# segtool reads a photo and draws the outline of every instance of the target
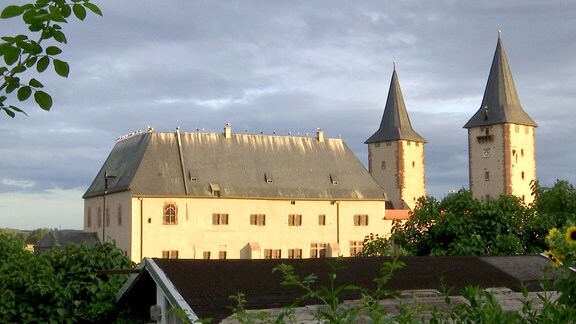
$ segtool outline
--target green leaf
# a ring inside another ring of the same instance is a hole
[[[36,88],[42,88],[43,86],[43,84],[39,81],[34,78],[32,78],[29,82],[29,86]]]
[[[5,89],[6,93],[10,93],[14,91],[16,89],[20,87],[20,85],[19,80],[14,80],[19,78],[14,78],[13,77],[13,81],[9,82]]]
[[[61,7],[61,9],[60,9],[64,17],[69,17],[72,11],[69,5],[64,5],[66,6]]]
[[[0,107],[6,114],[12,118],[16,117],[15,116],[15,113],[9,109],[5,107]]]
[[[62,22],[65,23],[67,22],[59,8],[55,6],[50,6],[49,8],[50,16],[51,20],[58,22]]]
[[[4,53],[4,60],[6,64],[7,65],[11,65],[17,61],[19,59],[21,51],[18,47],[10,46],[5,48]]]
[[[43,56],[43,57],[39,59],[37,64],[36,67],[38,72],[41,73],[45,71],[48,67],[50,62],[50,58],[47,56]]]
[[[27,116],[28,116],[24,111],[15,106],[10,105],[9,108],[17,112],[22,113]]]
[[[17,94],[18,100],[23,101],[27,100],[30,96],[32,92],[31,88],[28,86],[24,86],[19,89]]]
[[[102,13],[98,6],[95,5],[95,4],[87,2],[86,1],[83,5],[94,13],[100,16],[102,16]]]
[[[46,54],[53,56],[62,53],[62,50],[59,48],[55,46],[50,46],[46,48]]]
[[[63,77],[68,77],[69,73],[69,67],[68,63],[57,59],[54,59],[53,61],[55,72],[59,75]]]
[[[67,43],[66,37],[65,37],[64,33],[58,30],[54,29],[52,29],[52,35],[56,41],[60,42],[61,43]]]
[[[30,68],[30,67],[34,66],[34,65],[37,61],[37,56],[32,56],[26,60],[25,65],[26,63],[26,67]]]
[[[76,17],[80,20],[84,20],[86,16],[86,10],[82,5],[78,4],[74,4],[73,7],[73,11]]]
[[[51,108],[52,104],[52,99],[50,95],[42,91],[37,91],[34,93],[34,97],[36,102],[40,107],[41,108],[48,111]]]
[[[14,17],[21,15],[24,11],[25,10],[21,7],[16,5],[11,5],[6,7],[5,7],[1,14],[0,13],[0,18],[5,19],[11,18]]]

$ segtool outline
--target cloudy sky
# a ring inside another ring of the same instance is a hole
[[[51,72],[40,76],[54,100],[53,111],[45,112],[30,103],[22,104],[29,116],[0,117],[2,167],[0,171],[0,227],[31,229],[39,227],[82,228],[83,196],[119,136],[150,125],[158,131],[191,130],[221,131],[228,121],[236,132],[312,133],[320,126],[330,138],[341,136],[365,165],[368,148],[362,143],[379,127],[395,59],[398,75],[414,128],[429,141],[426,147],[428,193],[441,199],[448,190],[468,187],[467,134],[462,127],[479,107],[497,40],[499,28],[523,107],[538,122],[537,137],[538,179],[547,186],[559,178],[576,183],[573,167],[576,154],[572,140],[576,115],[576,2],[570,0],[410,1],[270,1],[124,0],[120,1],[97,1],[105,16],[89,16],[85,22],[65,25],[68,42],[61,57],[72,65],[69,79],[59,78]],[[26,32],[18,21],[0,21],[2,36]]]

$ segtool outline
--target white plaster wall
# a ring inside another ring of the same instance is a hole
[[[228,259],[237,259],[242,257],[242,251],[246,252],[249,243],[258,243],[261,253],[253,253],[253,257],[264,258],[264,249],[281,249],[283,258],[288,258],[288,249],[298,248],[302,249],[302,258],[310,258],[310,243],[336,243],[339,239],[341,256],[350,256],[350,241],[362,241],[367,234],[374,233],[389,235],[391,230],[391,221],[384,219],[384,201],[316,201],[288,200],[263,200],[208,198],[174,198],[132,197],[132,204],[132,234],[130,256],[136,262],[140,261],[140,243],[143,248],[142,257],[161,257],[163,250],[177,250],[179,258],[201,259],[205,251],[211,252],[211,258],[217,259],[220,251],[226,251]],[[163,207],[166,202],[176,203],[178,207],[178,225],[163,225]],[[229,213],[229,225],[212,225],[212,213]],[[266,226],[250,225],[250,214],[266,214]],[[355,226],[353,218],[355,214],[369,214],[369,226]],[[288,226],[288,214],[302,214],[302,226]],[[326,225],[322,226],[318,224],[318,214],[326,214]],[[140,222],[142,214],[142,241],[140,237]],[[144,207],[140,214],[140,203]],[[340,223],[338,236],[338,219]]]

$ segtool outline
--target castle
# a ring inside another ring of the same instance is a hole
[[[234,134],[229,123],[221,133],[189,132],[156,133],[150,127],[147,132],[137,132],[119,139],[84,196],[84,231],[98,233],[100,240],[113,240],[137,263],[144,257],[208,259],[312,258],[334,256],[354,256],[362,249],[364,237],[371,233],[390,234],[393,219],[406,219],[418,198],[426,195],[424,151],[426,140],[413,129],[405,105],[395,67],[380,128],[364,142],[368,144],[369,164],[368,171],[340,138],[326,138],[319,128],[315,137],[254,134]],[[468,128],[470,188],[476,199],[491,199],[504,194],[516,195],[527,203],[531,201],[530,182],[536,178],[534,131],[536,124],[521,107],[504,50],[499,37],[481,107],[463,127]]]

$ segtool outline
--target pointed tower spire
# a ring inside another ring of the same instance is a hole
[[[408,115],[400,87],[396,70],[396,62],[393,62],[393,72],[383,116],[379,129],[364,143],[368,145],[368,152],[369,172],[385,191],[387,196],[387,209],[413,209],[417,204],[417,199],[426,195],[424,149],[426,140],[413,129]]]
[[[506,123],[512,123],[536,127],[537,125],[534,121],[523,109],[520,102],[502,42],[501,33],[499,29],[497,45],[491,67],[482,102],[480,108],[468,122],[463,127],[467,128]]]
[[[393,60],[393,72],[387,99],[383,117],[379,128],[370,138],[365,141],[365,144],[380,142],[399,140],[407,140],[426,143],[426,140],[413,129],[407,112],[399,82],[396,70],[396,62]]]

